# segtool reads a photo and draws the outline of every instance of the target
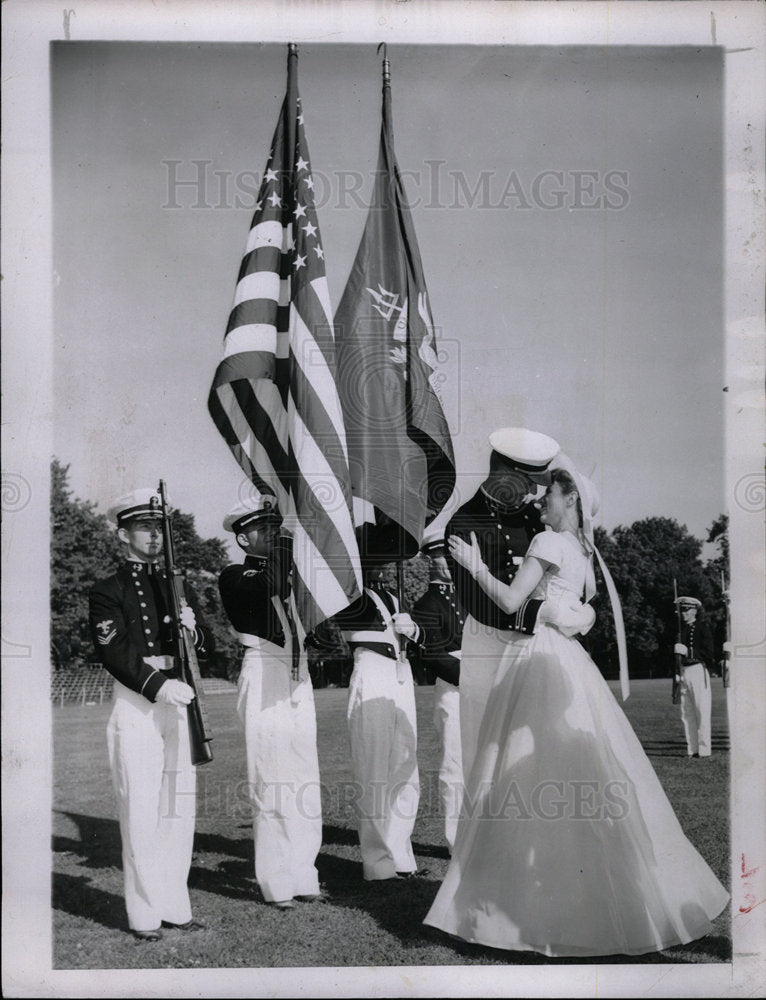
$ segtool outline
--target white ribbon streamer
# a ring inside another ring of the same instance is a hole
[[[624,702],[630,695],[626,637],[620,599],[612,577],[598,549],[594,549],[606,585],[612,608],[618,652],[621,694]]]

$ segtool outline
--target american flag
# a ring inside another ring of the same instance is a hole
[[[211,416],[249,480],[260,489],[271,487],[293,530],[293,592],[301,627],[307,632],[357,598],[361,588],[359,557],[353,526],[346,438],[335,378],[335,342],[322,245],[313,195],[314,186],[297,83],[297,51],[289,46],[287,92],[277,124],[237,282],[234,303],[225,334],[223,359],[218,366],[208,401]]]

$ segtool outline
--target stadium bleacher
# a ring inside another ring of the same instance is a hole
[[[51,699],[54,705],[63,705],[67,703],[77,703],[87,705],[100,704],[111,699],[114,678],[99,664],[90,664],[83,666],[58,669],[53,672],[51,680]],[[221,677],[202,678],[203,693],[207,695],[231,692],[236,689],[236,684]]]

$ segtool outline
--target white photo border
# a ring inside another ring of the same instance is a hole
[[[3,5],[3,268],[4,308],[3,367],[3,873],[3,987],[6,996],[550,996],[746,996],[761,987],[766,924],[766,858],[763,741],[766,695],[764,599],[764,489],[761,445],[764,427],[764,47],[766,25],[760,2],[504,2],[292,2],[167,2],[92,0],[71,7],[35,0],[8,0]],[[284,970],[64,971],[51,969],[50,888],[51,713],[48,675],[32,657],[41,648],[48,662],[49,470],[53,429],[51,340],[52,316],[49,42],[63,40],[317,42],[605,45],[717,45],[725,47],[725,150],[726,214],[724,244],[726,271],[726,493],[730,516],[732,630],[735,644],[729,716],[732,745],[732,928],[734,951],[732,964],[673,966],[478,967]]]

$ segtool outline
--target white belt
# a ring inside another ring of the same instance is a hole
[[[700,662],[696,662],[688,664],[682,666],[682,671],[688,668],[699,666],[702,666],[704,669],[703,677],[704,683],[704,687],[707,688],[708,684],[708,669],[704,663]]]
[[[371,642],[377,644],[385,643],[391,645],[396,649],[398,645],[396,636],[392,629],[386,629],[378,631],[368,630],[344,631],[342,634],[347,643],[354,644],[366,644]]]
[[[237,636],[241,644],[250,649],[257,650],[265,654],[276,656],[283,658],[291,655],[289,649],[285,646],[280,646],[273,642],[262,637],[251,634],[236,632]]]
[[[370,630],[351,630],[343,632],[343,636],[347,643],[353,644],[382,643],[391,645],[395,651],[399,649],[399,638],[393,627],[393,618],[391,613],[382,598],[374,591],[366,588],[366,592],[378,609],[382,621],[385,626],[383,630],[376,631]],[[398,608],[398,603],[394,597],[395,605]]]

